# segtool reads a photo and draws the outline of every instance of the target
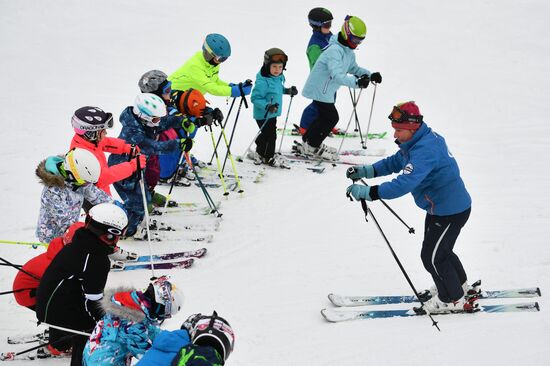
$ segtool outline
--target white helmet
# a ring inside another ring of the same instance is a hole
[[[150,283],[146,292],[151,299],[156,304],[161,306],[159,308],[153,305],[150,311],[150,317],[157,319],[165,319],[177,314],[181,308],[183,301],[183,296],[181,292],[171,281],[169,276],[161,276]]]
[[[167,114],[166,106],[163,100],[158,96],[154,94],[148,93],[142,93],[137,96],[135,100],[133,109],[133,113],[141,119],[146,122],[147,125],[153,127],[157,126],[160,121],[160,118],[166,116]]]
[[[118,241],[124,230],[128,224],[128,220],[126,212],[119,206],[113,203],[102,203],[92,207],[88,212],[86,220],[86,228],[93,232],[100,239],[107,244],[113,246],[113,252],[114,250],[114,246]]]
[[[65,156],[63,167],[69,179],[73,182],[80,185],[87,183],[96,183],[100,177],[101,171],[101,166],[94,154],[86,149],[78,148],[74,148],[68,152]]]

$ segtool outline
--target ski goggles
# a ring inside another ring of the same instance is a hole
[[[317,27],[324,28],[328,29],[331,28],[332,24],[332,20],[325,21],[323,22],[319,21],[315,21],[310,19],[310,24]]]
[[[392,111],[388,117],[392,122],[399,123],[407,122],[416,123],[422,123],[423,119],[423,115],[414,116],[407,113],[401,110],[398,106],[394,106],[392,110]]]
[[[206,40],[203,45],[203,51],[204,51],[217,63],[221,63],[227,60],[228,58],[228,56],[217,56],[210,47],[206,44]]]
[[[113,127],[114,123],[113,121],[113,117],[112,113],[106,113],[107,119],[102,123],[96,124],[92,124],[89,122],[85,122],[81,120],[75,115],[73,115],[72,120],[72,126],[77,129],[83,132],[90,131],[97,131]]]
[[[281,63],[286,64],[288,58],[286,55],[282,54],[274,54],[276,55],[271,55],[270,58],[271,63]]]
[[[100,236],[99,239],[105,243],[110,245],[114,245],[115,244],[119,241],[120,237],[123,233],[124,232],[120,230],[115,228],[108,228],[106,233]]]
[[[171,87],[173,82],[166,80],[160,85],[162,91],[161,94],[170,94],[172,89]]]
[[[70,150],[65,157],[65,162],[68,162],[70,170],[66,170],[61,163],[61,169],[65,174],[68,180],[77,186],[81,186],[87,183],[84,179],[82,179],[78,173],[78,169],[77,169],[75,160],[74,159],[74,150]]]

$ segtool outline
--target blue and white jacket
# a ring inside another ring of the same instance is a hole
[[[124,366],[129,365],[132,357],[140,357],[150,348],[153,341],[160,331],[157,323],[148,317],[148,310],[136,290],[125,288],[119,288],[106,292],[101,302],[105,315],[97,324],[85,347],[83,354],[83,365],[94,366]],[[119,292],[127,293],[126,299],[131,298],[125,305],[113,299],[114,294]],[[128,306],[128,302],[133,302],[133,306]]]
[[[159,155],[178,151],[180,147],[179,140],[158,141],[158,137],[161,132],[168,129],[181,127],[182,117],[178,115],[169,115],[160,119],[158,127],[152,127],[146,126],[132,113],[133,107],[129,106],[120,114],[120,121],[122,125],[122,129],[118,137],[130,144],[134,144],[138,146],[143,154],[147,156]],[[128,155],[124,154],[111,154],[108,160],[109,167],[123,162],[128,161]]]
[[[378,196],[383,199],[393,199],[404,195],[409,192],[413,195],[416,205],[432,215],[445,216],[461,213],[471,207],[471,198],[465,187],[456,161],[447,146],[444,138],[436,133],[423,122],[421,127],[416,131],[411,140],[401,144],[397,153],[373,164],[376,176],[383,176],[403,172],[391,181],[380,184],[378,188]]]
[[[141,359],[137,364],[140,366],[158,366],[171,365],[171,363],[180,350],[182,348],[189,345],[191,341],[187,330],[183,329],[182,330],[168,331],[163,331],[158,334],[153,343],[152,347]]]
[[[329,47],[325,49],[317,60],[310,73],[302,92],[303,96],[309,99],[326,103],[334,103],[337,90],[342,86],[347,86],[351,88],[357,88],[357,78],[366,74],[371,75],[369,70],[359,67],[356,62],[354,50],[341,44],[338,40],[338,34],[331,36],[329,43]]]

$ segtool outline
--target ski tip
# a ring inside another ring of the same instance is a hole
[[[540,306],[538,302],[535,302],[534,304],[534,308],[535,307],[537,311],[540,311]]]
[[[331,320],[325,313],[325,311],[328,309],[321,309],[320,314],[321,312],[321,314],[325,320],[331,323],[335,323],[335,321]]]
[[[541,291],[539,287],[536,288],[536,292],[540,298],[541,295]]]

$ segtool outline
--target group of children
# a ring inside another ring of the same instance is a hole
[[[284,93],[292,98],[299,93],[295,86],[285,87],[284,71],[288,60],[286,53],[277,47],[265,51],[263,64],[254,82],[227,83],[219,78],[219,67],[231,54],[230,44],[222,34],[208,34],[201,49],[170,76],[159,70],[148,71],[137,81],[140,91],[133,104],[124,109],[119,118],[122,128],[118,138],[107,137],[107,130],[113,126],[113,115],[96,106],[85,106],[76,110],[70,120],[74,133],[67,154],[47,157],[36,167],[36,174],[44,185],[36,234],[41,243],[50,243],[47,253],[32,259],[20,269],[13,286],[18,303],[35,311],[38,319],[50,326],[49,354],[57,355],[72,351],[71,365],[127,364],[129,358],[143,356],[140,365],[185,365],[194,358],[204,358],[213,364],[223,364],[233,348],[234,336],[230,325],[215,313],[211,316],[196,315],[187,320],[179,331],[161,333],[157,323],[175,314],[181,305],[180,296],[166,276],[152,281],[145,291],[123,288],[103,293],[112,259],[132,259],[136,255],[123,251],[116,245],[121,238],[146,239],[145,209],[167,204],[165,197],[154,190],[158,182],[169,179],[193,180],[190,168],[205,165],[189,154],[199,127],[212,128],[212,124],[223,123],[224,115],[219,109],[208,107],[205,94],[243,99],[250,94],[254,106],[253,115],[259,129],[255,151],[248,154],[256,163],[288,168],[288,163],[275,152],[277,119],[281,114]],[[332,16],[328,9],[316,8],[309,13],[309,22],[314,30],[307,51],[311,71],[302,94],[313,101],[304,111],[301,122],[304,145],[302,154],[328,160],[337,159],[336,151],[321,143],[338,121],[338,114],[334,105],[336,92],[340,85],[363,88],[370,82],[381,83],[381,76],[357,66],[353,51],[365,37],[366,27],[358,17],[347,17],[338,36],[330,32]],[[85,223],[79,222],[82,208],[86,213]],[[112,199],[111,185],[121,200]],[[91,333],[90,338],[78,332]]]

